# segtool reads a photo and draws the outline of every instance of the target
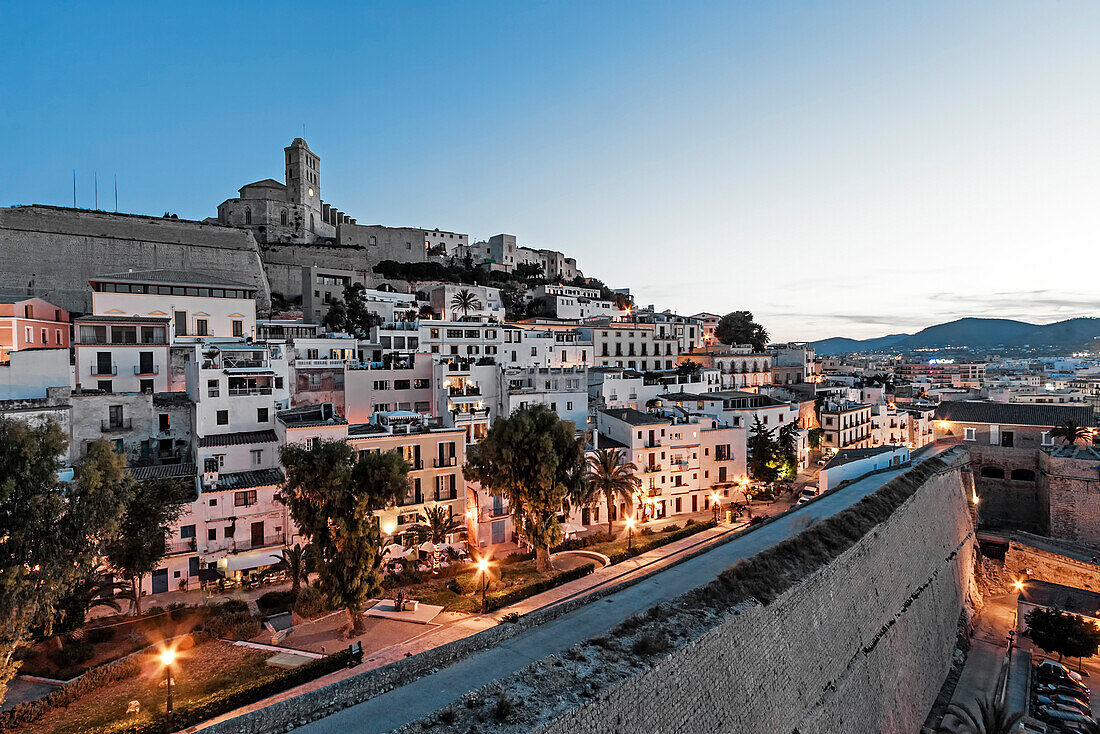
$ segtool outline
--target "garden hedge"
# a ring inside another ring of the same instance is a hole
[[[497,610],[542,592],[580,578],[593,572],[596,568],[595,564],[588,563],[573,569],[561,572],[545,579],[521,586],[514,587],[488,595],[486,599],[486,606],[489,611]]]

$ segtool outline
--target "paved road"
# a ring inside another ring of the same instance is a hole
[[[862,498],[905,470],[899,469],[869,477],[808,505],[779,520],[665,571],[656,573],[624,590],[579,608],[545,624],[514,637],[500,645],[472,655],[447,668],[300,728],[306,734],[370,734],[387,732],[439,710],[469,692],[520,670],[533,662],[562,651],[579,642],[608,632],[630,615],[675,598],[716,578],[719,573],[740,559],[749,557],[798,533],[812,520],[834,514]],[[944,450],[939,448],[913,460],[918,463]]]

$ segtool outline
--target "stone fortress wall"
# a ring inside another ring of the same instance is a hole
[[[61,307],[78,313],[91,311],[89,278],[108,273],[166,268],[201,271],[256,286],[258,306],[263,311],[268,307],[270,292],[258,244],[248,230],[195,221],[38,205],[0,208],[0,293],[7,295],[25,294],[30,290]]]
[[[846,732],[919,732],[950,667],[961,609],[978,601],[973,585],[976,544],[964,478],[957,468],[931,476],[893,515],[827,566],[768,605],[753,604],[644,671],[600,692],[592,702],[557,715],[540,730],[543,734],[573,734],[578,731],[623,732],[761,732],[815,734]]]

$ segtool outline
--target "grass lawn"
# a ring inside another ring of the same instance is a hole
[[[164,670],[155,654],[142,654],[139,659],[143,670],[139,676],[118,682],[90,693],[66,708],[52,711],[41,719],[18,731],[57,734],[92,734],[115,722],[128,719],[137,722],[149,719],[154,711],[163,711],[166,699]],[[206,695],[231,686],[276,675],[280,670],[266,666],[263,661],[273,653],[212,641],[181,652],[174,667],[173,701],[177,707],[193,703]],[[129,716],[125,713],[131,700],[139,700],[141,707],[141,714]]]
[[[478,613],[481,609],[481,599],[479,591],[469,596],[464,596],[452,590],[448,585],[454,578],[454,573],[446,576],[387,590],[386,594],[391,595],[400,590],[409,598],[427,604],[443,606],[445,611],[471,613]],[[534,559],[510,564],[494,566],[492,573],[494,581],[489,586],[489,592],[541,580],[545,578],[536,571]],[[469,564],[462,573],[472,572],[474,565]]]

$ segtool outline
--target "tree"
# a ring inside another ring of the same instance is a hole
[[[798,459],[798,441],[800,428],[796,422],[792,421],[783,425],[778,431],[777,446],[777,456],[781,461],[780,472],[784,478],[792,477],[797,473]]]
[[[817,427],[810,430],[807,435],[808,446],[812,449],[820,449],[824,434],[824,429]]]
[[[1009,713],[1005,704],[995,702],[993,696],[989,695],[977,699],[969,705],[951,704],[944,718],[945,722],[954,717],[955,722],[942,724],[940,730],[952,734],[1014,734],[1018,729],[1019,723],[1024,716],[1023,712]]]
[[[429,319],[433,318],[435,314],[430,304],[423,304],[419,309],[418,314],[419,318],[425,319]]]
[[[774,437],[774,429],[769,429],[765,427],[757,415],[747,441],[747,449],[749,454],[748,467],[750,474],[754,480],[770,483],[775,481],[779,476],[777,457],[778,445]]]
[[[278,497],[285,504],[303,536],[308,537],[316,550],[318,585],[330,601],[344,609],[348,619],[345,635],[357,636],[365,630],[361,613],[364,603],[380,591],[381,533],[375,512],[395,503],[408,489],[408,464],[395,452],[357,454],[353,448],[343,441],[316,440],[310,448],[294,444],[284,446],[279,453],[286,472],[286,482]]]
[[[719,341],[726,344],[751,344],[755,351],[760,352],[765,349],[769,336],[765,328],[753,321],[753,312],[743,310],[729,313],[722,317],[717,325],[715,334]]]
[[[68,441],[53,420],[31,426],[0,415],[0,701],[6,691],[6,684],[19,668],[14,656],[32,628],[51,635],[61,599],[93,571],[106,539],[114,536],[127,498],[125,484],[117,480],[115,456],[102,453],[99,442],[93,444],[88,456],[76,468],[73,484],[66,486],[58,478]]]
[[[328,329],[332,331],[343,331],[347,328],[348,322],[347,309],[343,301],[339,299],[334,299],[330,304],[329,309],[322,320],[322,324]]]
[[[74,583],[58,604],[58,618],[54,628],[61,633],[74,630],[85,624],[87,612],[96,607],[107,607],[119,614],[122,610],[118,599],[132,600],[131,586],[128,582],[113,580],[113,572],[107,567],[98,564],[85,576]]]
[[[1062,439],[1068,444],[1074,444],[1079,440],[1086,444],[1092,442],[1093,435],[1091,429],[1081,425],[1072,419],[1068,419],[1061,424],[1053,428],[1049,434],[1053,437]]]
[[[129,583],[131,608],[136,615],[141,616],[141,583],[144,576],[154,571],[166,554],[168,536],[172,525],[182,514],[184,503],[192,499],[193,491],[185,483],[170,479],[156,479],[133,484],[134,488],[120,523],[119,532],[104,546],[107,560]]]
[[[584,473],[584,453],[582,440],[577,438],[574,423],[560,419],[549,407],[541,404],[516,410],[511,416],[496,420],[483,440],[471,448],[465,468],[466,477],[477,481],[493,495],[506,497],[510,504],[516,529],[536,550],[536,567],[541,574],[552,571],[548,549],[561,541],[564,535],[556,517],[566,501],[576,496]]]
[[[524,281],[537,280],[541,280],[543,276],[543,265],[540,263],[520,263],[514,267],[513,273],[517,278]]]
[[[607,512],[608,534],[612,535],[612,515],[616,499],[621,498],[626,503],[627,513],[632,513],[634,494],[641,486],[641,482],[635,475],[637,468],[635,464],[629,460],[622,449],[601,449],[587,456],[585,479],[592,491],[602,496],[606,504]]]
[[[474,311],[478,310],[483,306],[475,294],[468,289],[464,288],[454,294],[451,299],[450,304],[452,311],[456,313],[461,311],[464,318],[468,316],[470,311]]]
[[[1056,607],[1047,608],[1036,607],[1025,616],[1027,628],[1024,634],[1045,652],[1057,654],[1060,662],[1066,656],[1083,658],[1095,655],[1100,644],[1100,630],[1091,622],[1075,614],[1067,613]]]
[[[273,567],[277,571],[285,572],[292,582],[292,593],[296,595],[302,585],[309,586],[308,578],[312,546],[308,545],[304,547],[297,543],[292,547],[284,548],[278,556],[271,556],[277,560]]]
[[[698,374],[702,366],[702,365],[687,358],[686,360],[678,364],[676,370],[677,374],[681,376],[689,376]]]
[[[359,337],[369,336],[371,329],[382,324],[383,320],[380,316],[366,308],[365,287],[360,283],[350,283],[344,287],[342,302],[338,299],[333,301],[324,320],[324,325],[334,330],[345,331]]]
[[[440,553],[440,546],[445,543],[448,535],[460,530],[464,527],[463,521],[452,514],[450,506],[441,504],[426,508],[424,512],[418,515],[416,524],[411,527],[418,535],[418,537],[431,541],[436,547],[431,559],[433,572],[438,568]]]

